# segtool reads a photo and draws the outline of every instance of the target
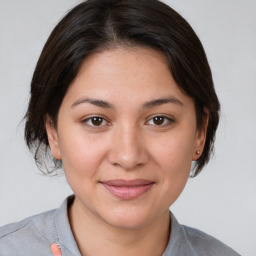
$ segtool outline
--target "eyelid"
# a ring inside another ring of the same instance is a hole
[[[81,122],[89,127],[95,128],[99,128],[107,126],[110,126],[111,125],[109,121],[107,120],[108,119],[100,115],[90,115],[92,116],[88,116],[82,119]],[[105,124],[97,126],[97,125],[88,124],[88,121],[92,120],[94,118],[99,118],[103,119],[103,121]]]
[[[172,117],[161,114],[156,115],[152,116],[146,121],[146,124],[150,125],[149,122],[155,118],[158,117],[164,118],[164,119],[168,120],[168,124],[159,125],[153,124],[152,125],[152,126],[161,127],[165,127],[175,122],[175,119]]]

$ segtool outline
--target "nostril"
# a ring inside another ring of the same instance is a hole
[[[132,170],[138,167],[143,165],[147,162],[149,157],[142,137],[138,135],[137,131],[131,128],[129,131],[127,127],[124,128],[119,130],[115,133],[113,137],[111,146],[108,151],[107,156],[109,162],[116,167],[120,167],[126,170]]]

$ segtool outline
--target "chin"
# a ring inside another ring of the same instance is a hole
[[[126,208],[126,207],[122,209],[118,208],[119,209],[112,209],[108,212],[104,212],[103,216],[102,217],[106,223],[113,227],[121,229],[138,229],[142,228],[146,226],[157,218],[156,216],[155,216],[148,213],[152,213],[152,211],[144,209],[139,209],[135,207]]]

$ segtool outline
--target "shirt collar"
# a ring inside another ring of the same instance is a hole
[[[171,218],[171,225],[169,241],[167,246],[162,256],[166,256],[173,255],[173,256],[178,255],[188,255],[193,256],[196,254],[195,253],[191,247],[186,234],[182,225],[180,225],[174,215],[170,212]]]
[[[81,256],[81,254],[79,250],[71,229],[68,217],[68,208],[70,207],[74,200],[75,196],[73,195],[67,198],[62,204],[60,208],[56,211],[55,219],[55,223],[58,236],[59,242],[60,247],[65,247],[65,250],[67,250],[73,255]]]
[[[60,208],[56,211],[55,218],[55,223],[60,246],[64,248],[74,255],[81,256],[81,254],[79,250],[71,229],[68,217],[68,209],[72,204],[76,196],[72,195],[67,198],[62,204]],[[175,255],[189,255],[193,256],[194,254],[193,250],[192,250],[187,238],[186,234],[182,226],[178,222],[174,215],[170,211],[171,220],[171,224],[169,240],[168,244],[162,256]]]

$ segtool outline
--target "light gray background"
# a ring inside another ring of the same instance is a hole
[[[218,238],[232,247],[243,255],[256,256],[256,169],[255,165],[256,155],[256,62],[256,0],[170,0],[166,1],[185,17],[196,31],[205,47],[213,73],[216,89],[222,104],[222,115],[216,143],[216,154],[212,161],[197,178],[190,180],[184,192],[178,200],[171,208],[180,222],[200,229]],[[0,0],[0,142],[0,225],[15,221],[37,213],[58,207],[65,197],[71,193],[64,178],[51,178],[38,175],[32,158],[23,141],[23,122],[20,123],[25,111],[29,97],[29,85],[33,70],[42,48],[50,32],[65,12],[79,2],[75,0]]]

